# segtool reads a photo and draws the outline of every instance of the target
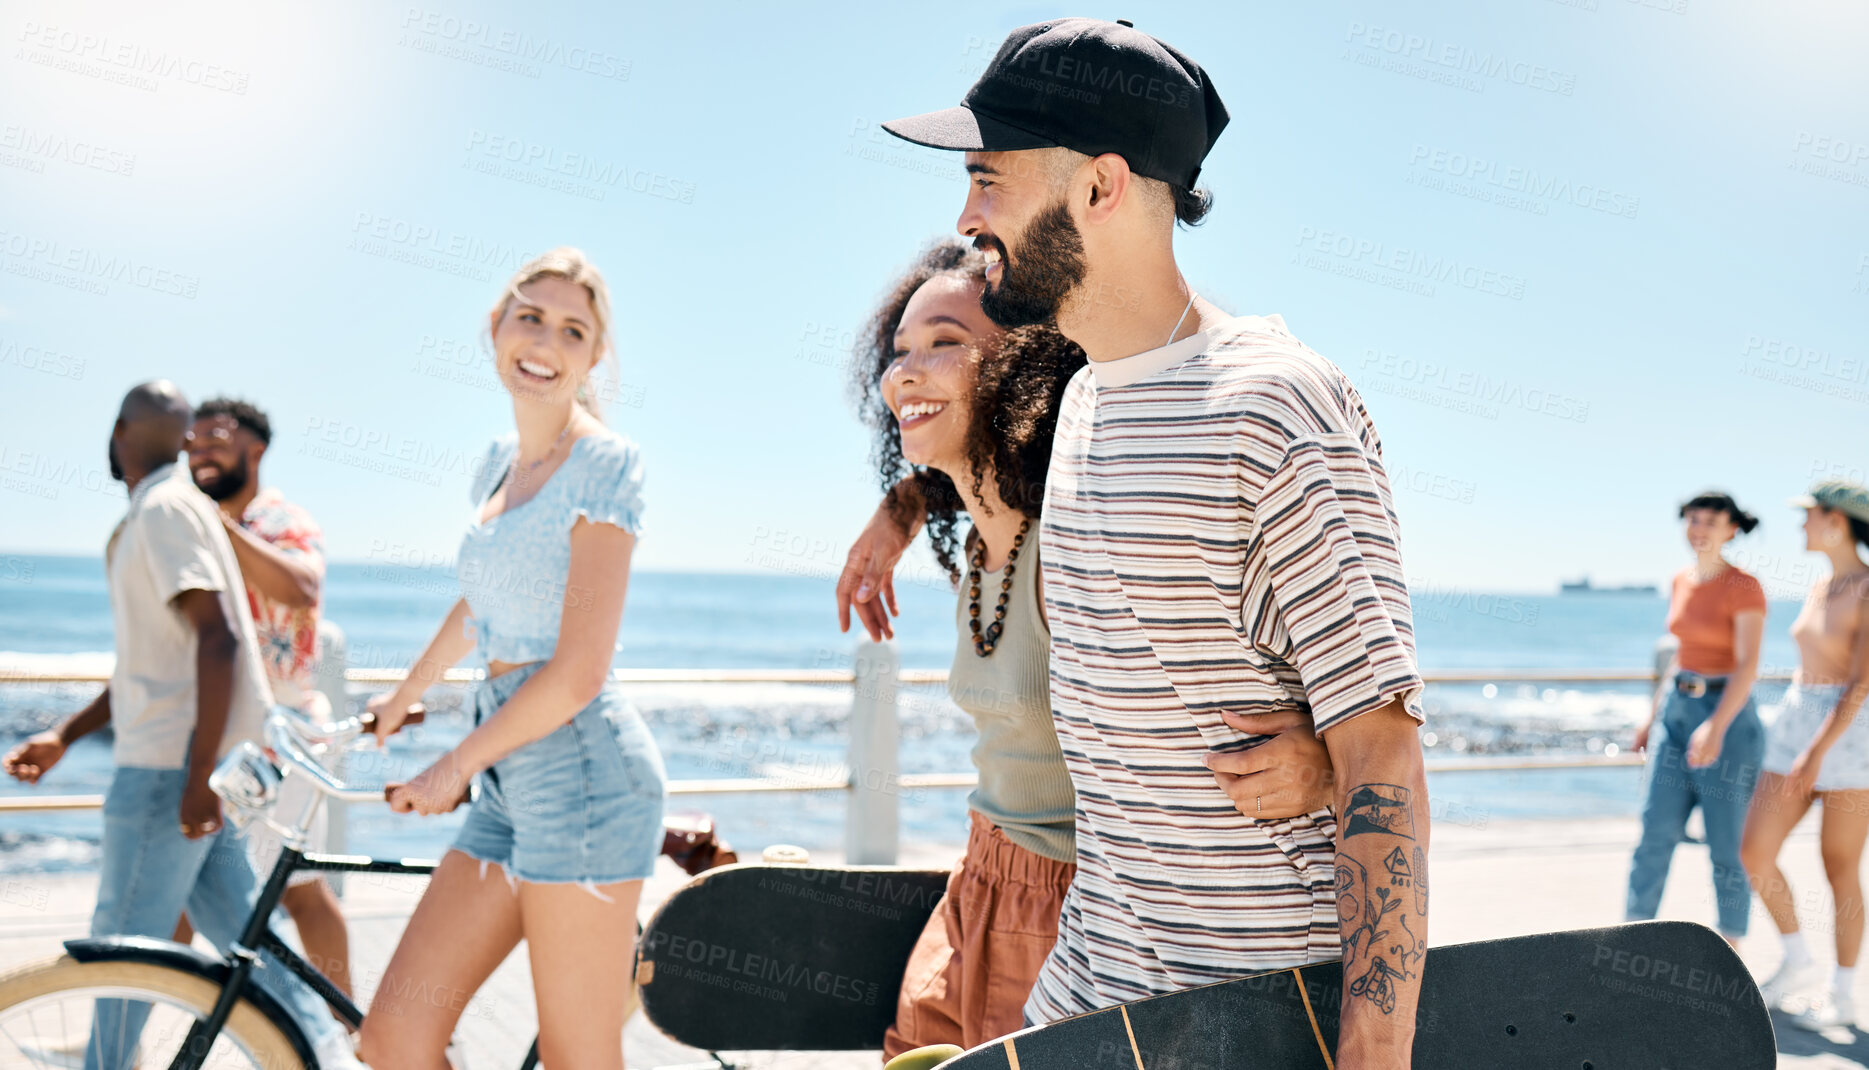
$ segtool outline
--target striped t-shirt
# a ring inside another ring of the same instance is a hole
[[[1206,751],[1238,748],[1250,741],[1223,723],[1219,713],[1309,709],[1320,732],[1399,697],[1421,719],[1419,678],[1396,519],[1374,424],[1343,371],[1296,340],[1277,316],[1235,318],[1162,349],[1088,366],[1071,381],[1061,402],[1042,524],[1044,595],[1052,635],[1051,698],[1058,734],[1077,794],[1078,872],[1063,907],[1058,940],[1025,1006],[1028,1020],[1042,1022],[1149,995],[1340,955],[1334,876],[1335,821],[1327,809],[1292,820],[1255,820],[1239,813],[1201,761]]]

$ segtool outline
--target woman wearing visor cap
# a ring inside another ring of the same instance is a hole
[[[1761,989],[1771,1004],[1810,986],[1818,973],[1798,926],[1794,896],[1776,860],[1789,833],[1819,797],[1824,801],[1819,848],[1833,896],[1837,967],[1827,1000],[1817,1000],[1799,1023],[1819,1027],[1854,1024],[1853,976],[1864,929],[1860,866],[1869,819],[1869,725],[1859,716],[1869,684],[1869,568],[1857,548],[1869,545],[1869,487],[1834,479],[1820,483],[1790,503],[1805,510],[1805,549],[1827,555],[1831,573],[1814,583],[1790,632],[1799,649],[1799,665],[1791,686],[1777,706],[1767,710],[1768,738],[1759,785],[1746,824],[1742,852],[1748,874],[1783,938],[1784,954],[1778,969]]]

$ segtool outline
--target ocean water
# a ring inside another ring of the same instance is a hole
[[[818,575],[642,573],[633,574],[615,665],[648,668],[848,668],[860,635],[838,633],[829,569]],[[1421,585],[1412,592],[1420,660],[1425,669],[1648,668],[1665,616],[1665,599],[1646,595],[1516,596]],[[842,770],[850,694],[845,687],[714,684],[633,686],[627,691],[655,733],[672,777],[825,776]],[[57,722],[92,698],[96,686],[8,684],[7,672],[46,666],[108,670],[112,628],[100,560],[89,558],[15,556],[0,571],[0,747]],[[1432,759],[1509,754],[1598,754],[1622,746],[1650,700],[1642,685],[1430,686],[1423,740]],[[458,592],[447,570],[334,562],[327,580],[326,615],[345,629],[353,667],[402,668],[421,650]],[[1450,772],[1431,775],[1434,820],[1470,824],[1523,817],[1597,816],[1635,812],[1640,771],[1619,769],[1506,773]],[[822,848],[841,844],[845,802],[839,793],[684,798],[673,805],[712,812],[725,838],[746,852],[779,842]],[[86,868],[95,864],[98,830],[95,812],[0,815],[0,865],[9,870]],[[899,703],[904,772],[951,772],[967,769],[972,725],[938,687],[903,688]],[[382,751],[354,754],[346,774],[358,783],[380,783],[412,776],[464,734],[463,688],[442,687],[428,695],[435,716]],[[905,668],[945,668],[954,651],[954,593],[938,580],[898,586],[897,650]],[[382,807],[350,808],[349,849],[392,856],[437,856],[450,840],[461,815],[422,819],[392,814]],[[918,790],[899,799],[906,841],[962,843],[966,820],[963,790]],[[86,739],[36,788],[0,780],[0,795],[101,793],[110,777],[108,740]],[[1788,631],[1796,604],[1771,605],[1763,662],[1770,668],[1796,664]],[[1762,684],[1760,701],[1772,700],[1780,689]]]

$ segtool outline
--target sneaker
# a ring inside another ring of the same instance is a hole
[[[1815,1032],[1821,1032],[1834,1028],[1853,1028],[1855,1024],[1853,1001],[1833,997],[1820,1006],[1815,1006],[1793,1017],[1793,1023],[1801,1028]]]
[[[314,1052],[319,1070],[368,1070],[367,1066],[357,1058],[350,1035],[344,1029],[337,1029],[314,1046]]]
[[[1815,961],[1808,960],[1798,965],[1781,964],[1773,974],[1760,985],[1761,998],[1768,1007],[1779,1007],[1788,998],[1802,993],[1813,986],[1819,979],[1820,971]]]

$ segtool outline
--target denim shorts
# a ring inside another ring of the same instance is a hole
[[[1826,718],[1842,698],[1846,689],[1844,685],[1810,685],[1794,682],[1777,705],[1762,711],[1769,724],[1769,741],[1763,764],[1764,770],[1781,775],[1788,775],[1798,755],[1816,738]],[[1816,792],[1869,789],[1869,708],[1859,709],[1846,729],[1830,748],[1820,763],[1813,787]]]
[[[666,774],[658,748],[636,709],[609,687],[558,730],[511,753],[476,778],[477,796],[452,848],[480,861],[501,865],[511,878],[534,883],[604,884],[648,878],[661,848]],[[482,683],[473,696],[475,725],[491,717],[540,663],[533,663]]]

